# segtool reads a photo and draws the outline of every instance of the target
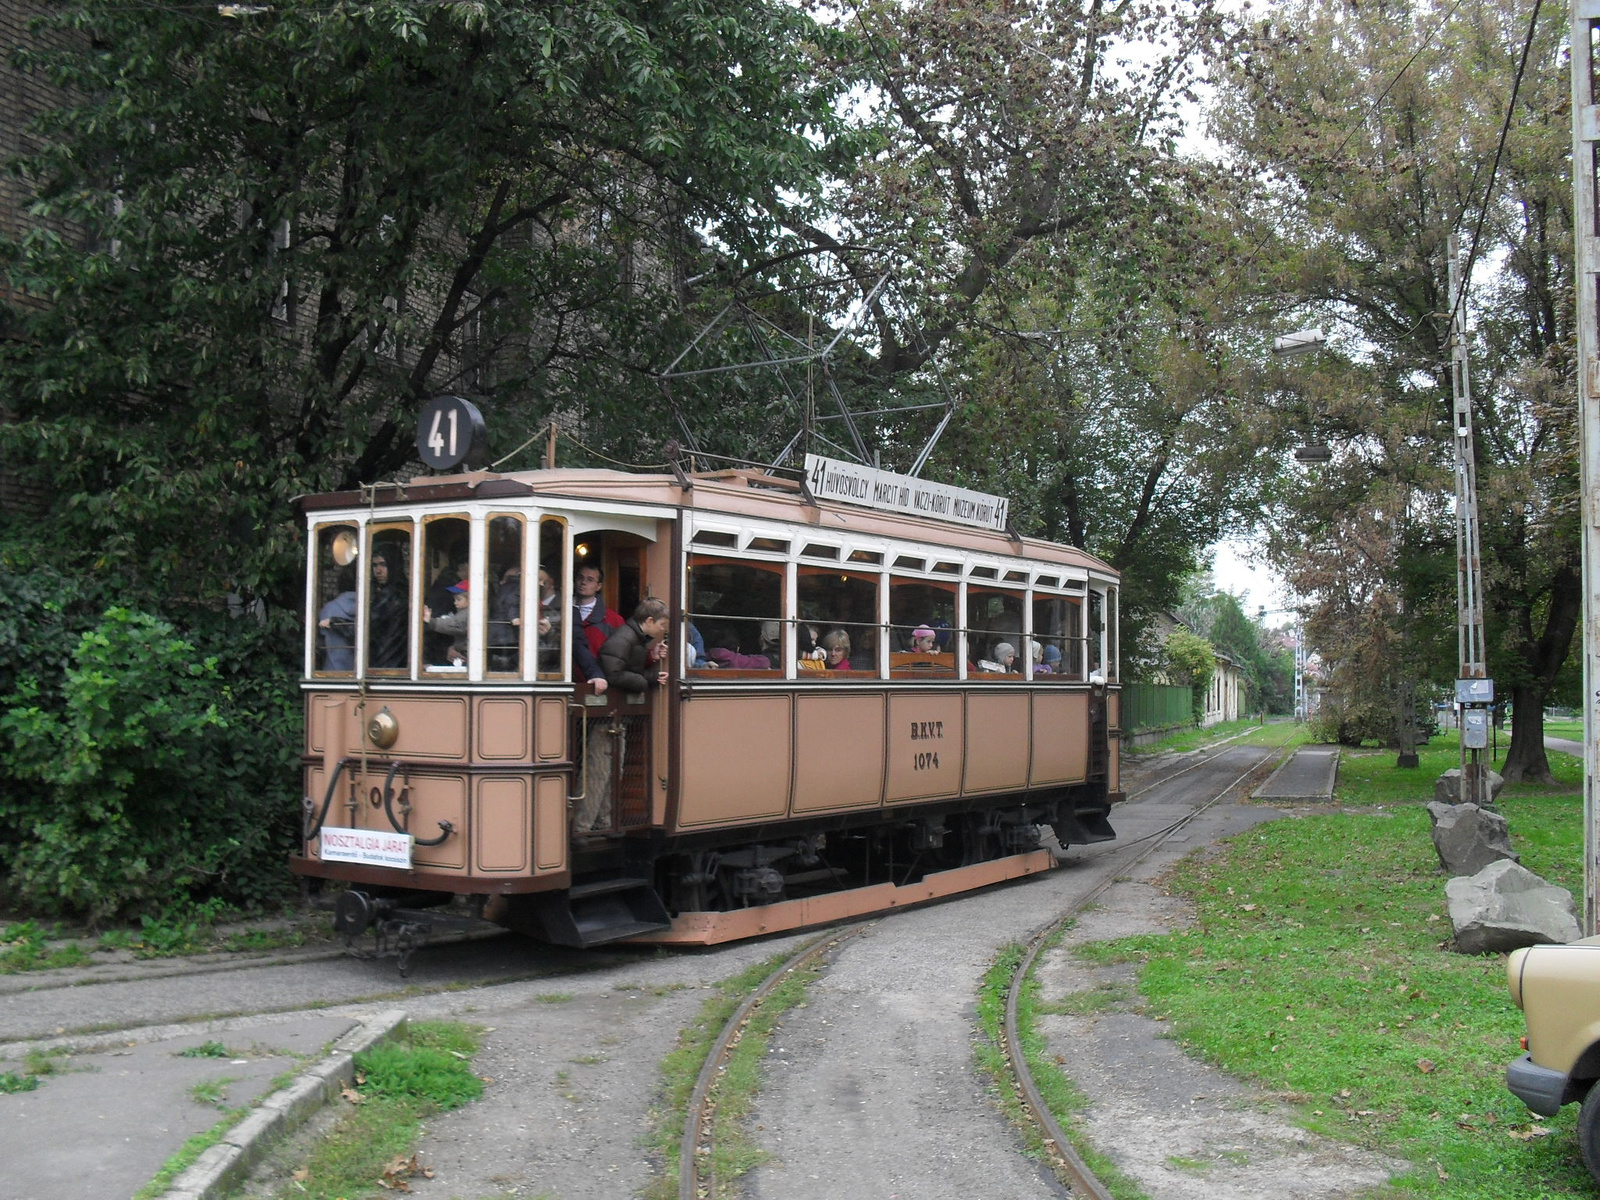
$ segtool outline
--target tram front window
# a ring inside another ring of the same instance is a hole
[[[487,658],[486,671],[496,674],[521,674],[523,519],[511,514],[490,517],[488,528]]]
[[[784,568],[778,564],[738,562],[698,555],[690,563],[687,620],[699,634],[710,666],[698,669],[708,675],[731,671],[779,674],[783,667],[783,642],[782,629]]]
[[[542,680],[558,680],[564,678],[562,631],[564,627],[564,615],[571,610],[571,602],[563,588],[566,536],[566,522],[560,518],[548,517],[541,519],[539,532],[538,607],[537,627],[538,635],[538,677]]]
[[[368,639],[367,664],[369,671],[390,674],[406,673],[410,665],[412,527],[410,521],[389,523],[371,529],[369,561],[370,576],[367,597],[367,617]]]
[[[316,623],[314,669],[318,673],[349,675],[353,673],[355,664],[357,594],[356,590],[359,544],[358,533],[353,525],[322,526],[317,532],[317,550],[313,608]]]
[[[469,593],[470,522],[465,517],[445,516],[427,518],[423,530],[423,565],[428,582],[424,593],[422,619],[423,670],[429,672],[465,672],[469,655]]]

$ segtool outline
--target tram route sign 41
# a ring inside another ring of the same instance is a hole
[[[487,437],[484,419],[480,411],[473,403],[457,396],[446,394],[430,399],[420,414],[417,430],[416,449],[423,463],[434,470],[445,470],[461,465],[474,469],[482,465],[487,455]]]
[[[805,460],[805,477],[808,488],[816,498],[1003,532],[1008,528],[1009,499],[807,453]]]

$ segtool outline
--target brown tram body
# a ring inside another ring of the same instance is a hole
[[[336,922],[348,934],[374,927],[399,906],[481,896],[488,918],[557,943],[584,945],[625,938],[709,941],[824,921],[1043,869],[1054,860],[1037,847],[1042,825],[1052,825],[1061,845],[1110,839],[1109,806],[1118,793],[1117,573],[1074,547],[813,499],[793,482],[745,470],[690,476],[548,469],[514,474],[472,473],[301,499],[310,543],[304,676],[306,836],[291,865],[298,874],[346,883]],[[668,684],[640,696],[596,695],[577,673],[571,631],[574,571],[587,563],[604,567],[604,601],[626,618],[641,597],[658,596],[670,605]],[[453,641],[424,624],[458,565],[467,586],[466,627]],[[851,657],[828,671],[800,655],[819,631],[853,634]],[[689,625],[723,645],[719,667],[692,666]],[[536,574],[544,564],[558,583],[554,605],[543,609]],[[935,650],[912,650],[911,626],[938,625]],[[1004,640],[1018,652],[1009,672],[984,658]],[[760,645],[777,665],[751,668],[749,650]],[[553,635],[536,632],[547,615],[560,616]]]

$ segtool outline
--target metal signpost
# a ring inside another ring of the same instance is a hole
[[[1464,299],[1457,238],[1453,234],[1448,241],[1450,298],[1452,303],[1451,346],[1451,383],[1452,387],[1458,601],[1458,666],[1456,699],[1461,712],[1460,733],[1461,773],[1460,802],[1483,805],[1490,799],[1482,753],[1488,746],[1489,708],[1493,701],[1493,684],[1487,675],[1484,650],[1481,561]]]
[[[1600,283],[1600,214],[1596,207],[1596,174],[1600,167],[1600,108],[1597,104],[1592,35],[1600,20],[1600,0],[1574,0],[1571,34],[1574,193],[1575,215],[1575,290],[1577,294],[1577,384],[1580,430],[1580,443],[1584,667],[1584,933],[1593,936],[1597,931],[1596,895],[1600,874],[1600,800],[1596,794],[1596,744],[1600,678],[1600,599],[1596,592],[1600,558],[1600,360],[1597,356],[1597,289]]]

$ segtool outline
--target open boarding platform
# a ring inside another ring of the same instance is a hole
[[[1337,745],[1310,745],[1301,747],[1280,766],[1253,795],[1254,799],[1332,801],[1340,751]]]

